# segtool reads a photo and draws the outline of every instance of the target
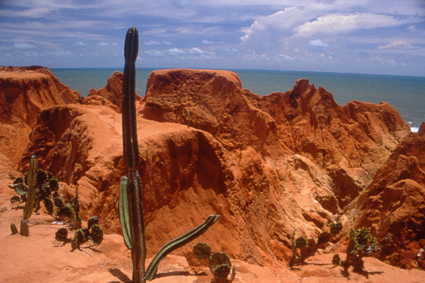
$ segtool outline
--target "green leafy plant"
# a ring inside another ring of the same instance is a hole
[[[364,270],[364,264],[363,257],[372,255],[380,250],[380,248],[375,237],[372,237],[368,229],[363,227],[358,229],[350,229],[349,236],[350,236],[350,240],[347,247],[347,258],[339,263],[346,271],[350,266],[354,267],[353,271],[360,273]]]
[[[136,71],[135,64],[138,53],[139,38],[137,29],[134,26],[128,29],[125,40],[124,53],[125,62],[123,82],[122,127],[123,133],[123,156],[126,167],[129,172],[127,177],[122,177],[119,187],[119,215],[125,244],[131,251],[131,255],[133,266],[132,281],[135,283],[151,281],[156,273],[159,263],[163,258],[174,250],[186,244],[202,234],[219,219],[220,215],[212,215],[207,218],[204,223],[195,228],[178,238],[168,243],[161,248],[150,264],[145,270],[146,249],[144,220],[142,198],[143,193],[140,178],[138,171],[139,163],[139,158],[135,101],[135,77]]]
[[[18,177],[13,180],[13,184],[9,185],[8,185],[10,189],[12,189],[19,195],[12,196],[12,199],[11,197],[10,201],[13,205],[13,203],[25,202],[26,200],[26,196],[28,189],[28,188],[24,183],[24,178],[22,177]]]
[[[77,229],[74,233],[74,238],[68,238],[68,228],[60,228],[56,231],[55,235],[55,239],[58,241],[63,242],[63,246],[67,243],[71,243],[72,252],[76,249],[80,249],[80,245],[81,245],[89,240],[91,240],[94,245],[100,245],[103,240],[103,236],[104,234],[102,228],[98,224],[99,221],[97,215],[88,220],[88,228],[81,228]]]
[[[34,212],[38,212],[41,207],[41,202],[43,202],[46,209],[51,216],[54,208],[53,202],[50,196],[52,192],[54,193],[58,191],[59,183],[57,179],[49,172],[38,169],[36,172],[36,181],[34,202]],[[13,196],[10,201],[14,203],[26,202],[26,195],[28,191],[27,183],[28,185],[28,172],[26,172],[24,177],[14,178],[12,185],[9,185],[9,188],[13,189],[18,195]]]
[[[320,234],[318,238],[317,242],[313,239],[307,239],[302,236],[295,238],[295,229],[292,236],[292,256],[288,266],[292,267],[295,265],[305,264],[305,260],[310,257],[315,255],[318,248],[323,248],[330,240],[332,235],[338,234],[342,229],[342,223],[330,224],[330,232],[325,231]]]
[[[208,244],[204,243],[197,243],[193,248],[193,252],[195,256],[199,259],[209,259],[209,268],[214,277],[211,281],[211,283],[229,283],[233,281],[235,277],[236,271],[236,266],[232,266],[229,256],[223,252],[216,252],[212,253],[211,248]],[[232,272],[230,278],[228,279],[229,272]]]

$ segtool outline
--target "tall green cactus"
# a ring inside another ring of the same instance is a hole
[[[145,282],[145,261],[146,255],[145,230],[143,214],[142,195],[142,188],[138,172],[139,158],[137,131],[136,111],[135,104],[135,76],[136,72],[135,65],[138,53],[138,30],[134,27],[130,27],[127,32],[124,50],[125,64],[123,82],[122,124],[123,136],[123,151],[124,161],[129,173],[126,188],[122,189],[128,191],[122,195],[127,194],[128,202],[128,208],[125,209],[129,212],[130,228],[131,250],[133,266],[133,282]]]
[[[135,27],[131,27],[127,32],[124,50],[125,63],[123,85],[122,121],[123,139],[123,155],[125,164],[129,172],[128,177],[122,177],[119,186],[119,214],[125,245],[131,250],[133,267],[132,282],[136,283],[149,281],[153,279],[159,263],[163,258],[174,250],[186,244],[202,234],[212,225],[217,221],[220,215],[212,215],[207,218],[204,223],[193,229],[187,233],[163,246],[145,271],[146,248],[142,198],[143,193],[142,186],[138,172],[139,158],[136,115],[135,98],[135,62],[137,58],[138,50],[138,32]]]
[[[23,215],[23,219],[21,220],[20,231],[22,236],[29,236],[28,220],[33,212],[35,195],[35,190],[37,182],[37,162],[36,158],[33,154],[30,159],[30,163],[29,168],[27,179],[28,189],[26,203],[24,209]]]
[[[190,128],[190,113],[189,108],[186,108],[186,112],[188,120],[188,128]]]

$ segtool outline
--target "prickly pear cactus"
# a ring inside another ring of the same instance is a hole
[[[37,187],[41,186],[46,181],[47,177],[47,176],[46,172],[40,169],[39,170],[38,169],[36,173],[37,175]]]
[[[91,228],[94,224],[98,224],[99,223],[99,219],[98,216],[95,216],[91,217],[88,221],[88,229],[92,229]]]
[[[68,230],[65,228],[60,228],[56,231],[55,235],[55,239],[58,241],[62,242],[66,242],[68,239]]]
[[[11,204],[17,203],[21,202],[21,197],[17,195],[13,196],[12,196],[10,200]]]
[[[65,207],[65,204],[63,200],[58,196],[55,197],[54,195],[53,201],[55,206],[59,209],[61,209],[64,205]]]
[[[58,178],[52,177],[49,182],[49,186],[52,191],[57,191],[59,188],[59,183],[57,179]]]
[[[214,252],[210,257],[209,266],[210,270],[214,276],[215,277],[223,278],[227,278],[231,270],[231,262],[229,257],[226,253],[222,252]]]
[[[331,233],[327,232],[322,232],[319,236],[318,238],[317,245],[321,245],[325,244],[329,242],[331,237]]]
[[[338,222],[340,223],[332,223],[330,226],[330,232],[333,234],[337,234],[341,231],[343,227],[342,223]]]
[[[43,199],[44,205],[45,207],[48,212],[48,214],[52,215],[53,214],[54,206],[54,205],[51,199],[46,197],[46,198]]]
[[[18,177],[13,180],[13,184],[24,183],[24,177]]]
[[[90,232],[90,236],[89,236],[94,245],[100,245],[100,244],[103,240],[103,236],[104,234],[102,229],[99,225],[95,224],[94,223],[91,227]]]
[[[334,266],[338,266],[340,264],[341,260],[339,254],[334,254],[333,258],[332,259],[332,263]]]
[[[11,185],[8,185],[10,189],[11,189],[15,190],[16,193],[20,195],[25,195],[27,193],[28,189],[28,187],[27,187],[21,182],[17,183],[15,183]]]
[[[302,237],[298,237],[295,242],[297,248],[302,248],[307,247],[307,240],[305,238],[301,236]]]
[[[72,250],[79,249],[81,244],[85,242],[85,234],[83,230],[82,229],[78,229],[78,230],[74,232],[74,236],[71,242],[71,246]]]
[[[211,254],[211,248],[208,244],[204,243],[197,243],[197,244],[193,246],[193,252],[196,257],[200,259],[202,259],[209,258]]]

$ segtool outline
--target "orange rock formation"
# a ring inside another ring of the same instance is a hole
[[[61,104],[75,103],[81,99],[79,94],[60,82],[47,68],[43,67],[34,66],[32,67],[0,67],[0,146],[3,152],[13,163],[17,164],[28,142],[28,137],[37,119],[38,114],[42,109]]]
[[[199,240],[210,243],[213,249],[224,251],[234,258],[262,265],[284,264],[291,255],[291,239],[293,230],[308,237],[315,237],[340,215],[349,216],[350,202],[360,195],[365,195],[376,173],[395,149],[404,136],[410,137],[410,129],[394,108],[384,102],[379,105],[354,101],[340,107],[324,88],[316,89],[304,79],[298,80],[292,90],[261,97],[242,88],[239,78],[232,72],[179,69],[155,71],[149,77],[145,95],[138,108],[138,134],[141,166],[139,172],[143,183],[148,255],[153,255],[162,245],[202,222],[208,214],[222,214],[218,223]],[[30,154],[36,154],[41,168],[48,170],[70,185],[79,185],[83,217],[100,216],[102,226],[109,232],[120,233],[117,209],[117,185],[121,176],[125,174],[122,157],[121,115],[111,108],[93,105],[61,105],[42,110],[31,134],[30,141],[18,168],[25,170]],[[115,89],[113,103],[120,101],[119,74],[115,73],[108,82],[107,89]],[[183,254],[191,248],[186,247],[176,252]],[[188,125],[187,108],[190,114],[190,129]],[[73,189],[69,187],[67,194],[73,194]]]
[[[121,72],[115,71],[108,80],[106,85],[102,88],[98,90],[92,89],[91,88],[86,98],[85,98],[83,102],[84,104],[97,105],[104,105],[110,107],[119,113],[121,113],[122,105],[122,89],[123,75]],[[141,97],[136,94],[136,101],[140,101]]]

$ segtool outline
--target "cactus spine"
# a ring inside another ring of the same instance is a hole
[[[22,236],[29,236],[28,220],[33,212],[35,195],[35,190],[37,183],[37,162],[36,158],[33,154],[30,159],[30,163],[29,168],[27,180],[28,188],[26,203],[24,209],[23,215],[23,219],[21,221],[20,231]]]

